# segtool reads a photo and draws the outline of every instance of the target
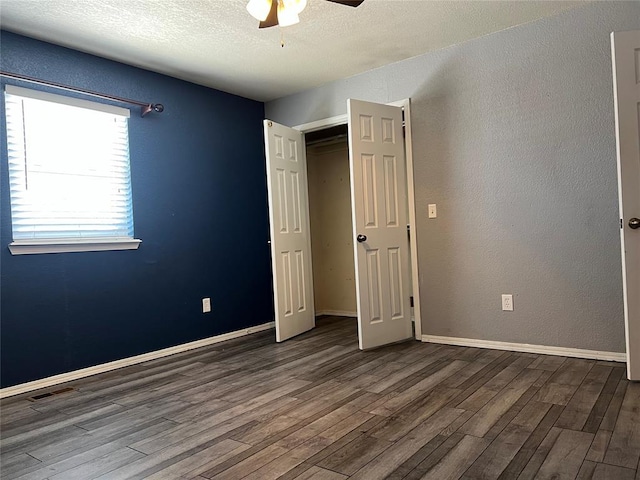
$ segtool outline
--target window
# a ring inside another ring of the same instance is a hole
[[[128,138],[128,109],[7,85],[5,91],[6,119],[13,241],[9,247],[12,254],[131,249],[137,248],[140,241],[133,238],[133,220]]]

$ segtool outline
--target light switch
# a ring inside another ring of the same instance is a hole
[[[436,204],[429,204],[428,207],[428,218],[436,218],[437,216],[437,211]]]

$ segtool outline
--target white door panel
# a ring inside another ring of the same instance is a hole
[[[407,239],[407,180],[402,129],[402,108],[359,101],[350,99],[348,105],[349,131],[349,142],[354,238],[354,251],[356,268],[359,344],[362,350],[406,339],[412,337],[409,272],[409,247]]]
[[[640,156],[640,31],[611,33],[613,68],[617,147],[619,196],[621,227],[621,242],[625,323],[627,355],[627,375],[630,380],[640,380],[640,227]]]
[[[306,160],[303,136],[301,132],[268,120],[264,121],[270,223],[272,266],[274,293],[276,340],[280,342],[314,328],[315,318],[313,297],[308,198]]]

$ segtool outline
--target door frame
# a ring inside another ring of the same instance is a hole
[[[411,272],[413,303],[413,316],[415,336],[416,340],[422,341],[422,332],[420,298],[419,268],[416,229],[416,211],[413,162],[410,98],[388,103],[386,105],[401,107],[404,112],[405,150],[405,157],[407,176],[407,194],[409,227],[410,231],[409,240],[411,259]],[[348,114],[344,114],[330,117],[292,127],[304,134],[348,123]]]

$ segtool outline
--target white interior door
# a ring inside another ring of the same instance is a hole
[[[407,339],[412,337],[409,273],[409,247],[407,239],[407,182],[401,108],[349,99],[348,104],[349,142],[352,206],[357,298],[359,342],[360,349],[367,349]]]
[[[619,200],[621,224],[621,240],[624,306],[627,356],[627,375],[630,380],[640,380],[640,124],[640,31],[611,33],[613,67],[618,169]]]
[[[300,131],[266,120],[264,121],[270,226],[272,267],[275,311],[276,340],[280,342],[314,328],[315,324],[312,278],[308,194],[306,159],[303,136]]]

